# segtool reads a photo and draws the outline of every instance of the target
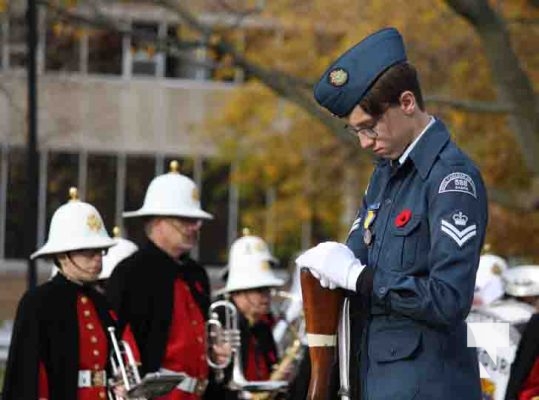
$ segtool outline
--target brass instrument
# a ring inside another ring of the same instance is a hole
[[[298,360],[301,360],[304,356],[304,348],[300,339],[296,338],[284,353],[279,363],[275,366],[270,378],[271,381],[285,380],[289,382],[291,381],[290,373],[293,366],[297,364]],[[269,400],[274,399],[277,392],[265,392],[254,394],[250,397],[254,400]]]
[[[107,328],[110,336],[112,346],[110,360],[113,376],[109,383],[109,387],[113,385],[122,384],[127,392],[141,381],[136,361],[130,346],[126,341],[119,341],[117,340],[114,327],[111,326]],[[119,399],[110,388],[109,388],[108,393],[109,399],[114,400]],[[119,377],[119,381],[115,381],[116,377]],[[137,400],[143,400],[145,399],[139,398]]]
[[[245,377],[243,371],[241,353],[241,337],[239,329],[239,318],[236,306],[231,301],[225,300],[218,300],[210,305],[210,318],[207,323],[208,347],[208,354],[207,356],[209,364],[212,368],[216,369],[223,379],[225,369],[233,362],[232,371],[232,376],[228,384],[230,390],[242,392],[258,392],[275,391],[285,388],[289,383],[285,381],[248,381]],[[231,347],[231,353],[229,357],[224,363],[218,364],[213,361],[210,355],[213,345],[219,343],[229,343]],[[220,322],[218,313],[216,311],[219,307],[223,307],[225,314],[225,326]]]
[[[277,313],[280,316],[273,329],[273,335],[275,342],[280,354],[284,354],[296,339],[301,338],[302,341],[305,335],[304,328],[304,320],[302,300],[300,295],[295,295],[287,291],[272,289],[271,294],[272,298],[276,298],[281,301]]]
[[[221,382],[224,378],[224,370],[229,366],[232,361],[232,351],[224,362],[220,363],[213,361],[212,356],[212,350],[214,345],[220,345],[226,343],[230,344],[231,349],[241,348],[241,343],[240,332],[238,326],[238,319],[237,310],[233,303],[227,300],[218,300],[211,304],[209,310],[209,318],[206,323],[207,345],[207,359],[208,363],[216,372],[216,381]],[[221,322],[217,311],[221,307],[224,311],[224,326]]]

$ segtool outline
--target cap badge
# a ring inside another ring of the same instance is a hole
[[[99,231],[102,227],[102,223],[99,217],[95,214],[89,214],[87,218],[87,225],[91,231]]]
[[[263,252],[267,251],[266,245],[261,241],[257,241],[255,244],[255,250],[258,252]]]
[[[196,187],[194,188],[193,188],[191,196],[194,201],[198,201],[200,200],[199,193]]]
[[[491,268],[491,270],[492,274],[497,275],[499,275],[498,276],[502,274],[502,269],[499,264],[495,263]]]
[[[345,70],[341,68],[339,68],[332,70],[329,74],[329,81],[333,86],[338,87],[342,86],[347,83],[348,79],[348,74]]]

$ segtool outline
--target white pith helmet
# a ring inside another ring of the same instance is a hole
[[[503,277],[505,284],[505,290],[507,294],[517,297],[539,296],[539,265],[524,265],[511,268],[504,272]]]
[[[508,269],[508,265],[506,261],[501,257],[496,255],[490,254],[485,254],[480,256],[479,264],[476,277],[476,287],[481,288],[485,287],[492,279],[501,279],[503,272]]]
[[[198,189],[193,181],[189,178],[179,173],[179,165],[177,161],[170,162],[170,172],[156,177],[151,181],[147,189],[142,207],[139,210],[122,213],[124,218],[137,217],[160,216],[182,217],[206,219],[213,219],[212,215],[202,210],[200,204],[200,198]]]
[[[56,210],[51,220],[47,243],[31,255],[31,259],[70,251],[88,249],[106,249],[115,245],[115,243],[105,230],[102,218],[96,208],[90,204],[79,200],[76,188],[72,187],[69,191],[70,200]]]
[[[107,254],[103,257],[102,264],[102,270],[98,278],[99,279],[108,279],[116,266],[122,261],[137,251],[138,247],[136,244],[129,240],[122,238],[120,234],[120,229],[117,227],[113,227],[113,240],[115,241],[116,245],[109,250]]]
[[[506,260],[499,256],[492,254],[486,253],[480,256],[476,277],[474,300],[478,305],[488,305],[500,299],[504,296],[504,287],[502,277],[503,272],[509,267]],[[488,252],[491,248],[487,243],[484,248],[484,251]]]
[[[228,278],[223,292],[231,292],[266,287],[277,287],[283,285],[284,281],[276,277],[271,268],[271,263],[275,263],[276,259],[272,256],[265,241],[259,237],[251,235],[248,229],[243,229],[244,236],[236,240],[232,245],[229,252],[228,273]]]

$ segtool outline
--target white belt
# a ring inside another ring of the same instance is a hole
[[[177,385],[177,389],[185,392],[194,394],[199,396],[203,395],[206,389],[208,383],[208,379],[199,379],[192,377],[188,375],[183,372],[179,372],[185,375],[185,378]],[[171,370],[163,368],[160,368],[159,372],[164,373],[176,373],[176,371]]]
[[[106,387],[106,370],[78,370],[78,388],[95,387]]]

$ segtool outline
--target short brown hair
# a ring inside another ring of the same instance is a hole
[[[404,62],[388,68],[385,72],[380,75],[368,91],[359,104],[366,113],[374,117],[381,116],[389,107],[399,105],[400,95],[405,91],[410,91],[414,94],[418,107],[424,111],[424,104],[416,69],[410,63]]]

